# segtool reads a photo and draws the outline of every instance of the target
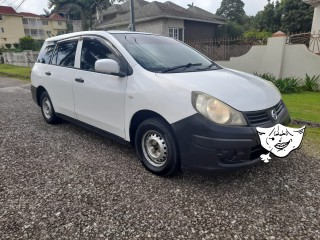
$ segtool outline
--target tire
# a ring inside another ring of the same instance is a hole
[[[137,153],[142,163],[146,169],[154,174],[161,176],[167,176],[176,174],[180,169],[180,164],[179,153],[175,139],[171,128],[165,121],[160,118],[152,118],[146,120],[140,124],[137,130],[135,138],[135,145]]]
[[[47,92],[43,92],[40,98],[40,105],[42,114],[45,121],[50,124],[54,124],[58,122],[58,117],[57,117],[55,112],[50,98]]]

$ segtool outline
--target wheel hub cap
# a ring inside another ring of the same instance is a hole
[[[46,118],[49,119],[50,119],[52,114],[52,110],[50,102],[48,98],[45,98],[43,101],[43,112]]]
[[[148,162],[154,166],[159,167],[163,166],[166,162],[167,158],[167,145],[162,135],[159,133],[155,131],[150,131],[143,135],[142,141],[143,151],[144,155],[148,161]]]

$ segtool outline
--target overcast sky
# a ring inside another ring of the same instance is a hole
[[[220,7],[221,1],[222,0],[170,0],[173,2],[181,6],[186,8],[187,4],[191,4],[193,1],[195,6],[202,8],[210,12],[215,13],[218,8]],[[43,14],[43,8],[48,8],[47,0],[25,0],[25,1],[18,10],[19,12],[23,11],[30,12],[37,14]],[[255,15],[258,11],[263,10],[263,7],[267,4],[267,0],[242,0],[245,4],[245,10],[248,16],[249,15]],[[15,7],[18,3],[22,1],[23,0],[1,0],[0,2],[4,2],[3,6],[4,5],[9,5],[13,3]],[[160,2],[164,2],[168,0],[166,0],[157,0]],[[151,1],[153,0],[149,0],[147,1]]]

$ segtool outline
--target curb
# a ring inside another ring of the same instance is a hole
[[[295,119],[292,119],[291,124],[303,125],[311,127],[320,128],[320,123],[307,121]]]

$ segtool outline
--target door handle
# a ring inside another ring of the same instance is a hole
[[[50,76],[51,74],[51,72],[45,72],[46,75]]]
[[[85,82],[84,81],[83,79],[79,78],[75,78],[75,81],[81,83]]]

